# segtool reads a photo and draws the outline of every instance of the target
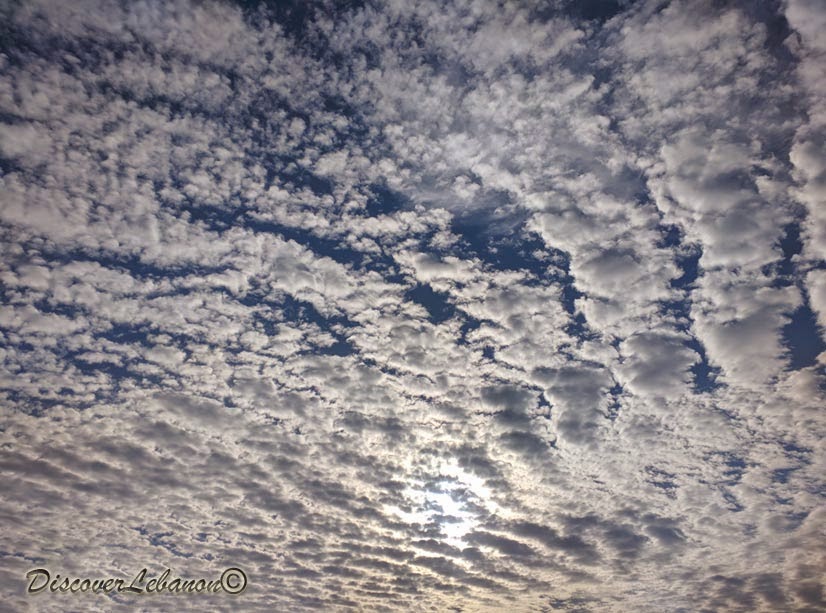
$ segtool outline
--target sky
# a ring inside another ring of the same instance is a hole
[[[826,610],[826,103],[826,8],[821,0],[441,0],[239,2],[180,0],[4,0],[0,10],[0,611],[411,611],[750,612]],[[214,579],[229,567],[243,568],[249,583],[243,594],[26,594],[28,570],[41,567],[61,576],[130,578],[139,572]]]

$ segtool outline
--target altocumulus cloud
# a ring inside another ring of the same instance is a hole
[[[2,409],[0,591],[7,610],[130,610],[143,607],[259,611],[823,611],[826,372],[826,139],[826,10],[818,0],[458,2],[159,2],[20,0],[3,4],[0,26],[0,361]],[[250,584],[240,596],[39,595],[25,596],[25,572],[37,566],[72,577],[131,577],[142,568],[187,577],[216,577],[231,565],[245,569]]]

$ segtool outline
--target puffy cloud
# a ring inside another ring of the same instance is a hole
[[[4,601],[25,610],[25,572],[37,566],[74,576],[122,575],[169,566],[180,576],[214,576],[230,565],[246,569],[251,581],[241,600],[218,596],[206,608],[258,610],[561,609],[624,611],[703,609],[806,610],[822,606],[823,354],[798,367],[799,308],[818,316],[808,335],[822,339],[825,311],[822,220],[822,11],[805,0],[722,5],[705,1],[586,3],[553,2],[542,8],[495,1],[242,6],[226,3],[25,0],[3,10],[7,44],[0,55],[0,281],[0,335],[4,543],[0,561]],[[124,595],[83,601],[88,610],[126,610],[138,602]],[[206,598],[157,597],[157,605],[202,610]],[[60,594],[40,596],[37,610],[65,610]]]

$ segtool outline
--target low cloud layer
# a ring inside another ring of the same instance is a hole
[[[824,510],[826,366],[825,10],[814,0],[743,2],[458,2],[274,3],[21,0],[0,9],[0,356],[1,592],[9,610],[82,610],[407,611],[817,611],[826,608]],[[250,582],[243,595],[25,595],[25,573],[35,567],[75,577],[131,577],[141,569],[212,580],[228,567],[244,568]]]

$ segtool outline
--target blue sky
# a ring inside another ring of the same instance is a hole
[[[25,573],[35,566],[74,576],[131,575],[143,568],[200,577],[240,566],[250,578],[243,596],[210,596],[209,610],[280,611],[823,611],[826,327],[826,12],[818,1],[357,2],[19,1],[0,8],[0,397],[3,480],[0,589],[13,610],[26,610]],[[205,596],[171,601],[82,595],[84,611],[149,608],[203,609]],[[38,611],[65,611],[67,595],[39,596]]]

